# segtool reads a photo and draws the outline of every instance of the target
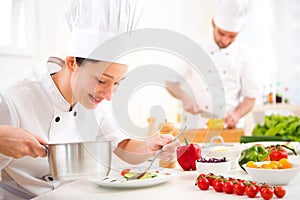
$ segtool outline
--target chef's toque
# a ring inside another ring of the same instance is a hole
[[[216,15],[214,18],[214,22],[217,27],[226,31],[235,32],[239,32],[242,28],[245,22],[247,15],[248,9],[250,4],[250,0],[217,0],[217,4]]]
[[[113,62],[113,60],[108,60],[100,55],[93,53],[94,50],[102,44],[120,33],[129,33],[136,28],[138,22],[141,15],[141,7],[137,7],[137,0],[71,0],[69,10],[65,13],[66,21],[71,31],[70,43],[67,52],[68,56],[72,56],[84,58],[88,58],[96,60],[100,60],[109,62]]]

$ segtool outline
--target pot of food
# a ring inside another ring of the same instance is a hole
[[[54,179],[61,180],[74,180],[87,179],[93,177],[103,177],[108,175],[110,171],[112,151],[111,146],[111,142],[102,140],[100,141],[83,142],[73,143],[49,144],[47,150],[48,148],[48,158],[50,169],[51,174]]]

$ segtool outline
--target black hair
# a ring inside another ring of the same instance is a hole
[[[80,66],[84,63],[82,62],[91,62],[95,63],[96,62],[100,62],[97,60],[92,59],[77,57],[75,57],[76,62],[78,66]]]

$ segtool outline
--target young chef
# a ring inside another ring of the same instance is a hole
[[[248,9],[250,4],[250,0],[219,0],[217,3],[217,9],[215,17],[212,20],[213,32],[212,37],[198,42],[211,57],[218,71],[223,84],[220,88],[224,87],[225,97],[225,126],[228,128],[242,127],[243,125],[240,119],[246,115],[252,109],[255,104],[255,100],[258,93],[259,87],[257,79],[257,70],[254,64],[254,58],[252,57],[250,49],[237,39],[239,33],[242,29],[245,22]],[[169,81],[166,85],[169,89],[171,88],[178,98],[182,100],[185,110],[190,113],[197,114],[204,110],[210,112],[213,110],[208,93],[205,87],[201,90],[204,84],[202,80],[197,79],[191,71],[186,73],[195,81],[190,81],[195,95],[199,99],[192,98],[190,94],[185,91],[183,86],[184,82],[179,79],[176,81]],[[198,81],[198,85],[194,83]]]
[[[164,146],[164,151],[160,159],[170,160],[174,154],[175,148],[180,144],[176,142],[168,144],[174,136],[168,135],[158,135],[146,141],[130,139],[121,133],[114,123],[106,101],[110,101],[119,83],[124,79],[128,66],[122,63],[115,63],[110,60],[106,60],[96,53],[91,54],[95,48],[119,33],[132,31],[136,12],[135,0],[103,0],[99,1],[85,0],[72,0],[70,9],[67,13],[66,17],[72,31],[70,46],[64,62],[57,62],[57,58],[47,59],[44,64],[39,66],[23,79],[3,90],[0,94],[0,110],[1,114],[0,121],[0,138],[4,133],[7,143],[3,145],[1,140],[0,168],[2,171],[1,175],[6,177],[0,183],[0,191],[4,192],[8,199],[20,199],[38,195],[51,191],[66,182],[49,180],[49,166],[43,144],[50,143],[63,143],[100,139],[111,140],[114,147],[114,153],[127,162],[134,164],[143,162]],[[95,107],[99,112],[97,127],[97,132],[93,131],[95,129],[94,124],[90,125],[91,120],[95,120]],[[81,125],[79,119],[86,120]],[[80,133],[80,129],[84,129],[84,134]]]

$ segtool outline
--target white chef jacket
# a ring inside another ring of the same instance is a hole
[[[128,138],[120,132],[117,126],[114,125],[110,111],[111,111],[106,102],[101,102],[97,109],[97,113],[93,110],[88,110],[77,104],[72,111],[69,111],[70,107],[69,103],[65,100],[54,83],[50,75],[60,69],[59,66],[45,61],[43,64],[33,69],[32,73],[26,75],[26,76],[4,90],[0,94],[0,111],[1,115],[0,120],[0,125],[10,125],[22,128],[41,137],[50,143],[91,141],[97,139],[111,140],[114,148],[119,142]],[[30,194],[39,195],[50,191],[67,182],[64,181],[46,181],[44,180],[50,172],[47,158],[32,158],[28,156],[19,159],[15,159],[0,154],[0,169],[4,170],[9,175],[11,179],[9,183],[18,189],[28,192]],[[92,119],[98,124],[86,125],[85,122],[90,122]],[[84,134],[81,134],[81,129],[85,129]],[[87,120],[79,124],[80,120]]]
[[[252,55],[250,48],[245,45],[240,41],[235,41],[227,48],[220,49],[211,36],[210,38],[202,39],[197,41],[200,45],[207,53],[211,58],[215,65],[220,76],[222,83],[223,84],[219,86],[224,88],[225,96],[225,112],[233,111],[240,102],[242,97],[256,98],[259,93],[259,89],[258,70],[255,64],[255,61]],[[193,93],[195,95],[196,101],[200,104],[201,108],[209,112],[213,112],[211,95],[209,92],[208,86],[205,81],[205,77],[198,76],[192,69],[190,65],[189,67],[185,67],[185,73],[181,73],[186,77],[186,80],[178,77],[177,82],[182,83],[183,89],[187,88],[186,85],[189,85],[192,89],[189,94]],[[201,117],[200,122],[200,127],[206,126],[207,119]],[[238,127],[243,127],[244,123],[243,118],[238,125]],[[191,114],[187,114],[188,118],[193,116]],[[169,81],[174,81],[174,77],[172,80]]]

